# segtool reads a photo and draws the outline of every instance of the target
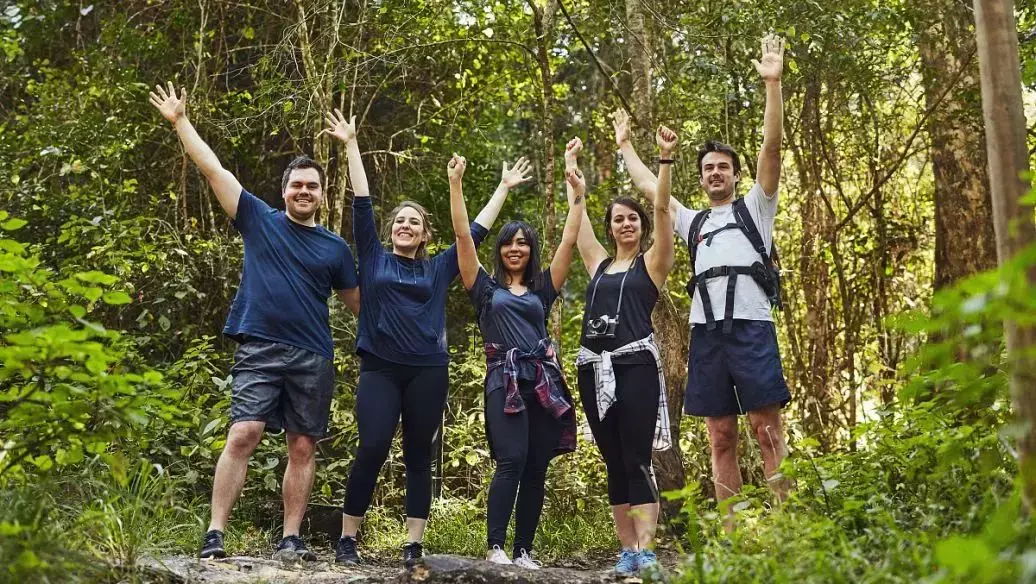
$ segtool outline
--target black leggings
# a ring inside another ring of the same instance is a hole
[[[515,509],[515,536],[512,556],[517,557],[523,549],[531,553],[536,529],[540,519],[543,503],[546,472],[559,440],[562,426],[538,401],[533,391],[534,381],[520,380],[519,388],[526,407],[524,411],[514,414],[504,414],[506,390],[502,388],[491,392],[486,398],[486,418],[497,464],[488,495],[487,539],[488,547],[504,546],[512,509]]]
[[[657,502],[651,464],[652,447],[660,392],[657,367],[653,364],[613,365],[616,383],[616,401],[608,410],[603,421],[599,419],[597,409],[595,375],[592,367],[580,367],[578,375],[579,392],[591,431],[605,462],[607,473],[609,501],[611,505],[637,505]]]
[[[448,366],[409,366],[386,361],[370,354],[363,354],[357,390],[356,413],[359,436],[359,448],[348,479],[344,508],[346,515],[362,517],[370,505],[377,477],[387,457],[398,422],[402,416],[403,457],[406,470],[406,517],[427,519],[431,502],[431,468],[432,440],[442,420],[448,391]]]

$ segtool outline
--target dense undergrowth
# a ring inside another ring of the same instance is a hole
[[[685,582],[903,582],[927,581],[1009,582],[1036,580],[1036,529],[1020,512],[1007,385],[999,324],[1004,317],[1028,319],[1036,312],[1017,275],[1031,255],[997,273],[981,275],[937,296],[930,311],[901,317],[898,327],[931,338],[902,371],[898,400],[855,429],[846,449],[821,454],[819,443],[807,437],[795,440],[783,472],[797,484],[792,497],[781,506],[773,506],[766,487],[747,485],[743,494],[730,502],[739,526],[733,535],[723,534],[720,511],[700,492],[709,477],[695,477],[681,494],[685,516],[661,536],[662,546],[678,549],[688,560],[672,574]],[[119,279],[99,273],[45,268],[32,247],[2,238],[0,245],[4,342],[0,345],[4,447],[0,468],[0,580],[60,582],[134,578],[133,563],[143,554],[193,554],[207,517],[207,488],[226,431],[226,356],[209,337],[198,337],[162,375],[147,367],[132,334],[106,330],[89,317],[129,299]],[[427,542],[429,550],[479,556],[484,548],[485,494],[491,470],[485,451],[478,405],[450,410],[442,497],[435,503]],[[614,545],[603,489],[603,469],[592,446],[584,442],[576,455],[565,457],[552,466],[546,510],[538,538],[539,555],[547,562],[608,553]],[[278,532],[282,438],[268,435],[252,461],[249,482],[229,531],[228,545],[235,550],[265,554]],[[400,513],[402,463],[393,457],[387,465],[377,501],[362,534],[365,549],[376,556],[395,557],[404,533]],[[337,505],[349,460],[351,393],[344,391],[337,401],[334,438],[323,443],[313,504]],[[479,364],[470,358],[453,367],[455,392],[478,391]],[[3,216],[3,229],[16,232],[24,223]],[[321,534],[312,534],[314,547],[330,550]]]

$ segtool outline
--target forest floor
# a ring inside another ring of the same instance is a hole
[[[138,567],[147,574],[146,580],[180,584],[246,584],[269,583],[368,584],[380,583],[467,584],[486,584],[495,582],[541,584],[577,584],[636,583],[644,581],[638,577],[617,577],[613,571],[613,564],[606,558],[599,558],[591,565],[587,562],[564,563],[534,571],[511,566],[501,566],[478,559],[451,555],[433,555],[425,557],[423,562],[408,569],[403,568],[398,561],[375,559],[356,567],[336,566],[331,557],[322,557],[315,563],[287,563],[267,558],[239,556],[218,560],[205,560],[184,556],[147,557],[138,562]],[[677,557],[662,555],[663,564],[669,566],[676,564]]]

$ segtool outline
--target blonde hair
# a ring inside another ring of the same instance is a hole
[[[428,257],[426,246],[433,236],[434,232],[432,228],[428,211],[420,204],[414,201],[406,200],[400,203],[391,211],[390,215],[391,219],[383,225],[383,238],[391,244],[392,227],[399,212],[405,208],[409,207],[417,211],[421,218],[425,235],[418,247],[415,255],[415,259],[423,260]]]

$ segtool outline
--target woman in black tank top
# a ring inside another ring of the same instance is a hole
[[[651,313],[674,261],[673,222],[669,207],[672,156],[678,137],[670,130],[660,126],[656,135],[661,160],[657,182],[649,189],[638,183],[639,188],[653,195],[654,223],[641,204],[628,197],[618,197],[608,205],[604,222],[605,235],[615,253],[610,254],[597,239],[585,210],[577,245],[587,273],[594,275],[587,289],[580,354],[577,360],[579,392],[590,427],[607,468],[609,499],[621,548],[615,572],[625,575],[658,563],[652,548],[658,513],[658,500],[651,467],[652,448],[665,449],[671,444],[660,358],[653,337]],[[615,114],[616,141],[625,156],[630,148],[628,119],[621,110]],[[566,152],[566,167],[573,165],[582,145],[573,141]]]

